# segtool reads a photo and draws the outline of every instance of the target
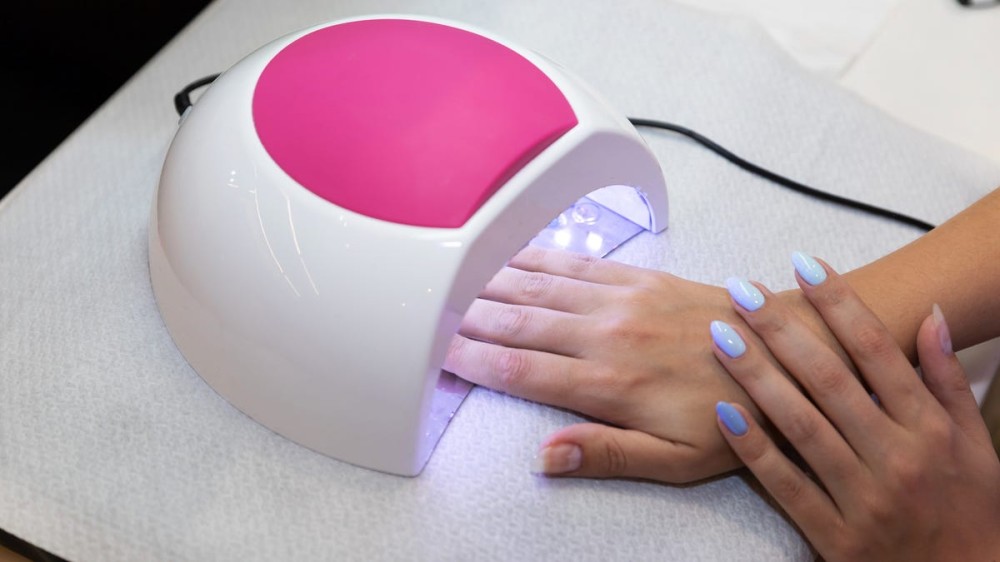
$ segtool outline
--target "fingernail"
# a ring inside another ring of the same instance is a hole
[[[800,277],[810,285],[815,286],[825,281],[827,277],[825,269],[812,257],[800,251],[797,251],[792,253],[792,261],[794,266]]]
[[[745,343],[739,335],[731,326],[724,322],[720,321],[714,321],[709,325],[713,340],[719,348],[731,358],[735,358],[740,356],[746,351],[746,347]]]
[[[727,402],[720,401],[716,405],[716,412],[723,425],[732,433],[737,436],[741,436],[747,433],[748,426],[746,421],[737,409]]]
[[[547,474],[551,475],[571,472],[579,469],[582,463],[582,451],[579,446],[571,444],[558,444],[546,447],[539,451],[532,462],[531,472],[535,474]]]
[[[765,301],[764,296],[759,289],[747,280],[742,278],[730,277],[724,282],[731,296],[740,306],[749,311],[755,311],[762,307]]]
[[[942,352],[946,355],[953,355],[953,347],[949,328],[939,305],[935,303],[932,307],[932,314]]]

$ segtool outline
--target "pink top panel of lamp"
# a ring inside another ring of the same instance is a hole
[[[450,228],[461,227],[513,174],[578,123],[574,112],[557,86],[537,67],[506,46],[476,34],[437,23],[398,19],[376,19],[333,25],[305,35],[285,47],[267,64],[255,87],[252,109],[257,134],[269,155],[293,180],[322,198],[351,211],[398,224]]]

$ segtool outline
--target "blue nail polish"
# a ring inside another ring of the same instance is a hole
[[[815,286],[820,284],[826,280],[827,276],[825,269],[812,257],[800,251],[797,251],[792,253],[792,262],[800,277],[810,285]]]
[[[724,322],[720,321],[714,321],[709,325],[713,340],[720,349],[730,357],[735,358],[740,356],[746,351],[746,347],[745,343],[739,335],[731,326]]]
[[[737,409],[729,403],[721,401],[716,404],[716,412],[725,427],[732,433],[737,436],[741,436],[746,434],[748,430],[748,426],[746,421]]]
[[[734,277],[730,277],[724,282],[731,296],[740,306],[749,311],[755,311],[759,309],[763,306],[765,299],[760,290],[746,279]]]

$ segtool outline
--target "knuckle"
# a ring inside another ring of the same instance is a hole
[[[512,337],[520,335],[530,323],[532,314],[528,309],[521,307],[514,307],[506,306],[495,317],[495,326],[496,333],[502,336]]]
[[[657,306],[662,304],[662,296],[653,290],[637,286],[626,286],[618,288],[619,296],[617,302],[619,309],[623,311],[628,317],[637,319],[642,317],[651,310],[655,310]]]
[[[899,453],[893,453],[886,458],[885,464],[892,490],[902,498],[908,497],[912,494],[925,488],[926,480],[926,473],[924,468],[913,456]],[[881,511],[876,510],[876,515],[882,515]],[[881,502],[885,504],[890,502]]]
[[[903,467],[897,471],[896,476],[897,488],[907,495],[919,492],[926,489],[925,474],[923,470],[918,467],[910,466]]]
[[[868,504],[868,516],[880,525],[899,517],[899,512],[893,506],[891,502],[885,500],[882,496],[878,496]]]
[[[817,418],[807,413],[794,413],[789,415],[784,432],[787,438],[793,443],[806,443],[815,440],[820,430],[821,426]]]
[[[461,365],[463,356],[464,356],[467,343],[467,339],[463,337],[453,337],[446,352],[445,365],[453,369]]]
[[[591,270],[598,261],[598,258],[586,254],[572,253],[567,256],[567,267],[573,274],[582,274]]]
[[[863,501],[864,510],[870,520],[878,526],[890,521],[898,516],[897,511],[885,495],[880,493],[875,493],[866,495]]]
[[[595,366],[589,371],[588,382],[589,386],[599,395],[609,397],[620,396],[628,377],[623,376],[618,370],[608,366]]]
[[[869,323],[856,327],[854,334],[855,344],[859,353],[864,356],[876,358],[883,358],[890,357],[898,348],[898,346],[885,329]]]
[[[808,385],[816,396],[834,396],[842,394],[846,391],[848,383],[852,378],[840,362],[832,357],[819,357],[813,359],[807,371]]]
[[[616,314],[607,318],[602,322],[601,329],[607,339],[614,341],[629,340],[634,338],[638,329],[637,325],[633,322],[631,316],[626,314]]]
[[[510,263],[519,267],[529,267],[533,269],[545,262],[549,255],[549,251],[533,245],[528,245],[511,258]]]
[[[786,505],[795,504],[801,500],[806,490],[804,479],[792,472],[787,472],[778,477],[771,485],[771,494],[782,503]]]
[[[633,328],[632,323],[627,314],[613,314],[605,317],[600,324],[600,330],[606,340],[614,342],[630,338],[635,329]]]
[[[537,300],[549,294],[553,285],[553,276],[538,272],[527,272],[520,280],[517,289],[521,296],[530,300]]]
[[[677,284],[677,278],[673,275],[662,271],[645,269],[639,269],[633,271],[634,277],[634,282],[629,285],[640,290],[647,291],[651,294],[656,295],[661,295],[666,291],[676,292]],[[633,267],[623,264],[619,264],[625,267]]]
[[[614,437],[610,437],[605,441],[603,449],[605,467],[608,476],[622,476],[626,474],[628,469],[628,460],[627,455],[619,442]]]
[[[949,419],[942,416],[925,416],[923,422],[921,433],[925,438],[928,445],[940,451],[951,451],[957,439],[956,429]]]
[[[635,409],[632,405],[636,396],[645,390],[645,382],[641,377],[609,367],[598,367],[590,371],[587,377],[587,383],[573,391],[582,397],[586,397],[589,411],[599,418],[619,422],[630,420],[635,414]]]
[[[624,310],[609,316],[602,321],[600,331],[606,340],[623,349],[637,349],[641,346],[654,343],[656,336],[654,332],[655,328],[651,325],[642,321],[638,314],[633,313],[629,310]]]
[[[529,362],[526,356],[518,350],[507,348],[499,348],[492,356],[492,372],[494,373],[496,390],[506,393],[512,393],[523,386],[528,376],[529,370]]]

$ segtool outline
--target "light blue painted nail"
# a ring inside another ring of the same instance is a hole
[[[762,307],[765,301],[764,294],[745,278],[730,277],[724,282],[731,296],[740,306],[749,311],[755,311]]]
[[[725,427],[732,433],[737,436],[741,436],[747,433],[748,426],[746,421],[737,409],[727,402],[720,401],[716,405],[716,412]]]
[[[719,348],[731,358],[737,358],[747,351],[745,343],[739,335],[731,326],[724,322],[720,321],[714,321],[710,324],[710,328],[713,340]]]
[[[792,262],[800,277],[810,285],[815,286],[820,284],[826,280],[827,274],[824,268],[812,257],[800,251],[797,251],[792,253]]]

